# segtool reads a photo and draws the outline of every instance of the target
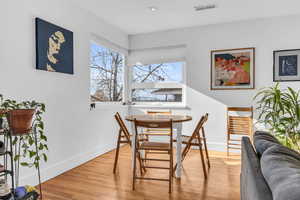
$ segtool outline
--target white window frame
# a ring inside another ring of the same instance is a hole
[[[161,82],[139,83],[133,83],[133,65],[130,66],[129,69],[130,76],[129,77],[130,84],[129,85],[127,95],[128,93],[128,98],[133,104],[134,107],[158,107],[167,108],[186,107],[186,80],[186,60],[184,59],[174,59],[170,60],[158,60],[145,63],[142,64],[145,65],[164,63],[181,62],[183,63],[182,70],[182,83],[166,82]],[[132,102],[132,93],[132,89],[140,89],[138,88],[147,89],[152,89],[157,87],[158,88],[182,88],[182,101],[180,102]]]
[[[126,76],[128,73],[127,61],[128,53],[125,49],[123,49],[112,43],[104,39],[100,39],[97,37],[92,37],[89,42],[89,52],[90,50],[92,42],[93,43],[98,45],[109,49],[118,53],[122,55],[124,60],[123,67],[124,70],[122,75],[124,87],[122,97],[122,101],[111,101],[99,102],[101,101],[93,102],[97,105],[102,106],[119,106],[124,105],[125,102],[128,102],[128,76]],[[91,81],[91,78],[90,63],[89,64],[89,81]],[[90,95],[91,85],[89,85],[89,101],[90,99]],[[89,62],[91,61],[90,60],[91,52],[90,51],[89,58]]]

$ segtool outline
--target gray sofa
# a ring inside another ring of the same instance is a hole
[[[241,192],[241,200],[300,200],[300,154],[281,145],[275,137],[266,132],[259,131],[254,134],[254,147],[248,137],[242,137],[242,154],[241,177],[241,184],[240,188]]]

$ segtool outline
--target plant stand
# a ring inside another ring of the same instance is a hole
[[[37,167],[36,165],[38,176],[39,186],[39,190],[40,194],[39,195],[39,199],[43,200],[42,199],[42,188],[41,179],[40,166],[39,161]],[[19,160],[17,161],[15,161],[15,169],[16,183],[16,187],[20,186],[19,185],[19,170],[20,164]],[[37,131],[35,126],[32,133],[34,136],[34,142],[36,151],[38,156],[39,156],[39,151],[37,137]],[[18,144],[15,145],[15,151],[19,156],[20,154],[21,141],[19,138],[18,140]],[[17,135],[13,137],[20,137]]]
[[[13,152],[12,137],[9,131],[5,130],[3,130],[0,134],[4,136],[4,139],[5,151],[0,153],[0,156],[4,156],[4,170],[0,171],[0,177],[5,176],[5,180],[7,181],[7,175],[10,175],[11,177],[11,192],[13,195],[14,196],[15,185],[14,176],[14,169]],[[10,163],[10,171],[8,168],[8,160]],[[8,148],[9,146],[9,150]],[[9,159],[8,157],[9,155]]]
[[[42,200],[42,190],[41,177],[40,168],[40,164],[38,161],[37,169],[38,173],[39,187],[40,195],[40,199]],[[34,126],[33,132],[35,140],[34,142],[35,142],[36,151],[38,156],[39,156],[39,151],[37,150],[39,150],[37,142],[37,133],[36,126]]]

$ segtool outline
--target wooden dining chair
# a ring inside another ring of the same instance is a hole
[[[191,136],[183,135],[181,136],[183,137],[182,144],[186,145],[185,146],[182,152],[182,162],[184,161],[188,153],[194,145],[194,147],[199,147],[200,153],[200,157],[201,159],[204,176],[206,178],[207,178],[207,174],[206,169],[203,152],[203,148],[204,148],[206,157],[206,161],[209,169],[210,167],[210,163],[208,151],[207,147],[206,138],[204,127],[204,126],[208,119],[208,113],[205,114],[205,115],[201,117],[201,118],[197,124]],[[174,172],[175,171],[177,167],[177,163],[174,168]]]
[[[253,107],[228,107],[227,110],[227,156],[229,155],[230,149],[235,149],[240,150],[241,148],[241,140],[242,136],[248,136],[252,141],[252,135],[253,129],[252,131],[253,125]],[[235,112],[235,114],[232,113]]]
[[[149,139],[149,136],[168,136],[170,134],[168,129],[151,128],[147,128],[145,132],[144,133]],[[170,111],[147,111],[147,114],[150,115],[170,115],[173,113]]]
[[[119,156],[120,146],[122,144],[129,144],[130,146],[132,145],[131,140],[132,136],[129,132],[126,126],[119,113],[117,112],[114,116],[119,126],[119,132],[117,141],[117,145],[115,157],[114,164],[113,173],[115,174]],[[139,160],[140,168],[141,173],[145,172],[145,168],[144,168],[142,163],[140,154],[137,154],[138,160]],[[140,135],[139,141],[143,141],[144,139],[142,135]]]
[[[154,137],[159,136],[169,136],[170,134],[169,130],[168,129],[158,128],[146,128],[144,131],[144,135],[147,140],[150,141],[152,136]],[[146,111],[147,115],[170,115],[173,113],[169,110],[170,111],[157,111],[150,110]],[[147,158],[149,154],[166,154],[166,152],[156,151],[145,151],[145,157]]]
[[[135,190],[135,187],[136,179],[150,180],[163,181],[168,181],[169,183],[169,192],[170,194],[172,190],[172,186],[173,164],[173,143],[172,139],[173,133],[173,129],[172,120],[168,121],[161,121],[157,122],[151,121],[139,121],[135,119],[134,121],[135,127],[135,131],[136,135],[135,144],[134,158],[141,152],[139,151],[147,151],[152,150],[156,151],[167,152],[168,155],[169,153],[169,159],[151,158],[142,158],[142,161],[148,160],[146,161],[161,162],[168,162],[170,166],[166,167],[149,165],[144,165],[145,168],[160,169],[168,170],[169,172],[169,177],[168,179],[148,177],[137,176],[136,171],[136,159],[134,159],[133,181],[132,189]],[[169,133],[169,142],[162,143],[162,142],[139,141],[137,140],[139,133],[140,135],[139,131],[142,127],[143,130],[145,128],[149,128],[168,129]],[[151,162],[146,162],[149,163]]]

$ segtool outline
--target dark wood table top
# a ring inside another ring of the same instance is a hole
[[[153,122],[162,121],[168,121],[172,119],[173,122],[176,123],[190,121],[192,120],[192,117],[187,115],[153,115],[145,114],[143,115],[130,115],[125,117],[126,120],[129,121],[134,121],[134,119],[141,121]]]

